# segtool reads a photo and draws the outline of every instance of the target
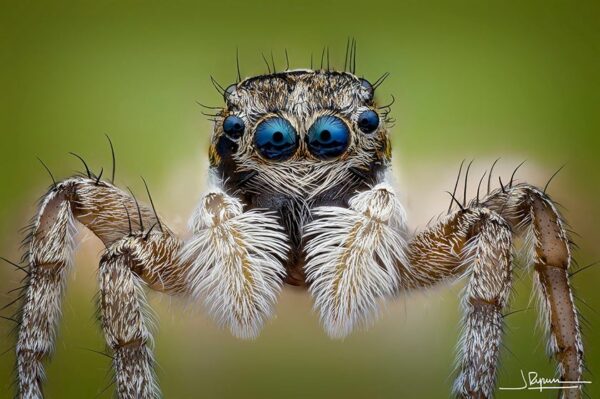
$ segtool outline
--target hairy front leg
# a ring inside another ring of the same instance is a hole
[[[501,310],[506,306],[510,283],[510,264],[502,254],[509,250],[512,236],[521,235],[529,245],[529,258],[535,271],[537,292],[540,297],[542,306],[540,317],[548,332],[550,353],[556,359],[561,381],[581,381],[583,366],[583,349],[577,316],[568,279],[568,270],[571,260],[569,242],[562,218],[545,192],[529,185],[521,184],[511,187],[504,187],[493,192],[481,201],[472,201],[467,208],[456,212],[417,236],[410,244],[409,251],[412,278],[404,280],[408,289],[417,289],[464,276],[470,277],[464,297],[465,313],[465,330],[460,346],[460,373],[454,387],[458,396],[467,398],[493,398],[496,375],[496,365],[502,330]],[[578,385],[577,388],[558,391],[559,398],[578,399],[583,395]],[[494,234],[483,234],[493,220],[496,226]],[[473,220],[473,215],[481,214],[481,221]],[[481,264],[489,264],[482,270]]]
[[[124,240],[133,239],[143,241],[144,245],[131,246],[127,251],[136,262],[127,262],[132,272],[152,288],[173,293],[185,291],[183,267],[175,267],[173,260],[177,254],[180,244],[167,227],[161,224],[152,210],[145,206],[137,204],[136,199],[109,183],[87,178],[72,178],[59,183],[49,191],[42,202],[30,234],[27,257],[30,274],[21,316],[16,352],[19,396],[25,398],[41,398],[44,375],[43,363],[52,351],[60,315],[61,300],[74,246],[75,222],[79,221],[96,234],[109,248]],[[109,345],[114,348],[109,339]]]
[[[146,305],[145,288],[150,282],[157,289],[168,289],[170,293],[180,293],[186,291],[185,272],[188,265],[179,262],[178,256],[181,243],[174,236],[159,230],[128,235],[111,245],[101,259],[99,268],[100,296],[99,306],[102,326],[107,344],[112,352],[117,397],[122,398],[159,398],[160,393],[154,372],[154,361],[152,351],[153,342],[149,320],[150,308]]]
[[[457,396],[463,398],[491,398],[495,389],[497,365],[501,344],[503,323],[502,312],[507,305],[511,286],[512,236],[510,226],[495,212],[485,209],[466,209],[450,215],[433,227],[415,237],[409,247],[409,258],[411,274],[404,282],[404,289],[419,289],[444,281],[449,281],[464,276],[468,278],[462,301],[464,312],[464,330],[460,341],[458,358],[459,374],[454,385],[454,390]]]
[[[533,266],[535,287],[541,307],[540,317],[548,337],[548,352],[557,361],[559,375],[562,381],[580,381],[583,373],[583,347],[577,314],[569,281],[569,270],[571,263],[571,248],[564,222],[555,205],[543,191],[527,184],[520,184],[497,190],[483,200],[482,205],[498,212],[512,225],[516,233],[524,236],[527,246],[529,262]],[[562,397],[566,399],[579,399],[583,392],[578,388],[561,391]]]

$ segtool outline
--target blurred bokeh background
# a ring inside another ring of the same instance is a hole
[[[110,169],[110,153],[104,134],[110,134],[117,151],[116,183],[131,187],[143,197],[140,174],[149,181],[158,210],[181,233],[205,182],[207,144],[211,127],[196,102],[217,106],[222,100],[209,81],[210,74],[225,86],[234,81],[236,47],[244,77],[266,72],[260,53],[273,54],[279,69],[285,65],[284,49],[288,50],[291,68],[307,67],[312,53],[317,60],[324,46],[329,46],[332,64],[342,67],[347,36],[358,40],[357,71],[372,81],[387,71],[392,74],[377,93],[379,103],[387,103],[395,95],[393,140],[398,181],[414,229],[422,229],[431,217],[445,211],[459,161],[473,159],[472,186],[496,158],[501,157],[497,170],[507,181],[514,166],[526,159],[517,177],[542,186],[559,166],[567,164],[548,189],[578,234],[576,258],[582,266],[599,259],[600,135],[600,9],[598,1],[508,1],[488,2],[348,1],[309,0],[291,3],[272,1],[155,2],[151,1],[41,2],[3,0],[0,7],[0,255],[19,259],[20,229],[34,212],[34,203],[51,181],[35,157],[43,158],[58,179],[66,177],[82,167],[68,152],[82,154],[96,171]],[[249,398],[448,398],[452,381],[453,361],[460,323],[459,284],[409,295],[387,305],[380,321],[369,331],[356,333],[343,341],[330,341],[322,331],[307,293],[285,288],[274,319],[253,343],[236,340],[206,317],[200,306],[154,294],[149,295],[159,321],[156,343],[159,377],[165,398]],[[96,271],[101,245],[92,235],[82,232],[76,265],[69,278],[60,333],[53,361],[48,365],[46,391],[49,398],[111,397],[109,359],[94,352],[105,348],[95,317]],[[499,385],[519,385],[521,369],[552,377],[554,366],[545,353],[545,342],[537,326],[535,309],[509,315]],[[599,318],[593,309],[600,309],[600,268],[591,268],[573,278],[581,311],[590,324],[586,329],[587,363],[592,372],[600,370]],[[0,365],[0,398],[12,397],[13,340],[10,321],[0,320]],[[11,302],[22,275],[5,265],[0,268],[0,304]],[[528,309],[531,289],[530,272],[520,269],[511,310]],[[554,397],[555,393],[501,392],[498,398]],[[589,373],[591,397],[600,397],[600,381]]]

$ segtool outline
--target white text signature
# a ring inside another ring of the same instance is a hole
[[[523,385],[515,387],[499,387],[500,390],[536,390],[540,392],[544,390],[556,390],[575,389],[579,389],[582,384],[591,384],[591,381],[562,381],[558,378],[548,378],[540,377],[537,372],[533,371],[527,372],[527,377],[522,369],[521,374]]]

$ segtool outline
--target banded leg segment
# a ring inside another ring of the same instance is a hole
[[[134,271],[144,267],[143,260],[138,257],[138,251],[151,254],[149,240],[160,240],[159,233],[154,237],[128,237],[114,244],[102,258],[100,265],[100,288],[101,292],[100,307],[102,325],[108,346],[112,349],[117,394],[119,398],[156,398],[160,396],[153,369],[154,363],[151,347],[152,338],[147,319],[148,315],[143,281]]]
[[[541,307],[541,318],[549,338],[548,350],[556,360],[561,381],[580,381],[583,373],[583,347],[576,310],[568,278],[568,271],[571,261],[571,252],[568,236],[562,219],[556,207],[545,193],[536,188],[526,184],[521,184],[493,193],[483,201],[483,206],[496,210],[512,225],[516,232],[526,236],[526,241],[531,245],[529,257],[535,271],[535,285]],[[580,398],[582,394],[580,389],[569,389],[561,392],[563,398],[573,399]]]
[[[89,228],[109,247],[124,237],[137,237],[147,243],[143,246],[135,246],[132,253],[145,262],[137,262],[133,271],[147,282],[149,286],[155,289],[172,292],[181,292],[185,290],[182,276],[185,265],[173,267],[180,243],[165,226],[160,230],[156,225],[157,220],[152,210],[142,205],[138,206],[133,198],[109,183],[83,178],[73,178],[57,184],[44,198],[29,238],[29,263],[30,275],[23,308],[16,349],[19,396],[23,398],[42,398],[43,363],[52,351],[60,315],[61,302],[66,276],[72,257],[75,229],[74,224],[77,219]],[[150,232],[149,226],[155,226]]]
[[[569,241],[560,216],[554,205],[544,193],[532,186],[521,184],[493,192],[482,201],[473,201],[468,208],[453,214],[414,238],[409,247],[411,274],[404,282],[407,289],[427,287],[446,280],[453,280],[468,273],[469,280],[463,302],[465,307],[465,331],[460,346],[460,373],[455,385],[455,391],[458,396],[468,398],[492,398],[494,392],[496,363],[501,336],[502,319],[500,312],[506,304],[510,285],[510,261],[498,261],[511,258],[500,255],[510,249],[510,237],[516,234],[525,236],[525,241],[532,244],[530,258],[534,266],[537,291],[541,300],[542,308],[541,317],[549,332],[549,348],[558,363],[561,381],[580,381],[583,365],[583,350],[576,312],[569,284],[567,271],[570,263]],[[581,389],[569,389],[558,392],[560,397],[571,399],[581,398]],[[477,213],[499,226],[486,233],[484,228],[489,222],[470,220]],[[491,266],[483,268],[477,265],[486,263]]]
[[[35,229],[30,238],[30,249],[29,253],[30,275],[23,308],[16,351],[19,396],[25,398],[41,398],[44,375],[43,360],[51,354],[61,313],[61,304],[64,288],[64,280],[70,266],[74,244],[73,240],[75,232],[73,217],[68,197],[64,192],[52,191],[45,199],[41,206],[40,213],[35,223]]]
[[[450,215],[438,224],[415,237],[408,248],[412,275],[405,288],[414,288],[425,287],[441,281],[455,279],[461,276],[468,276],[469,280],[465,290],[462,302],[464,310],[464,329],[459,346],[459,374],[454,386],[455,393],[462,398],[492,398],[495,387],[497,364],[502,335],[502,311],[508,303],[511,284],[512,244],[512,233],[508,224],[495,212],[484,209],[468,209]]]

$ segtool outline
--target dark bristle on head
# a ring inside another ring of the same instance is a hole
[[[237,76],[237,83],[238,83],[242,80],[241,75],[239,57],[239,50],[240,49],[236,48],[236,58]]]
[[[286,71],[290,69],[290,66],[288,53],[287,49],[283,50],[285,51],[286,67]]]
[[[348,63],[349,52],[350,42],[350,38],[348,38],[346,44],[346,48],[344,62],[344,67],[343,71],[347,71]]]
[[[116,168],[116,160],[114,147],[112,141],[108,135],[109,134],[105,134],[106,137],[109,143],[110,148],[111,152],[112,162],[111,184],[114,184]]]
[[[271,50],[271,60],[273,73],[277,73],[277,69],[276,69],[273,53]]]
[[[264,54],[265,53],[261,53],[262,58],[267,68],[268,74],[269,74],[273,73],[271,72],[271,68],[268,61],[267,60]]]
[[[318,73],[330,74],[339,76],[345,74],[354,75],[355,79],[360,79],[362,86],[368,91],[369,105],[374,97],[374,93],[377,89],[389,77],[390,73],[385,72],[373,81],[363,78],[356,77],[357,49],[357,39],[349,37],[346,42],[345,48],[343,68],[337,68],[333,63],[333,56],[328,45],[321,48],[320,61],[317,60],[318,65],[315,65],[312,52],[310,56],[310,65],[309,69],[290,69],[290,58],[287,48],[283,50],[283,62],[285,62],[285,68],[277,72],[276,57],[272,51],[269,53],[270,59],[268,59],[264,52],[259,54],[266,68],[266,73],[253,76],[243,79],[240,69],[239,50],[236,48],[236,77],[235,84],[225,87],[218,82],[211,76],[211,81],[213,85],[217,90],[224,97],[227,103],[227,98],[235,87],[243,87],[252,82],[278,78],[287,79],[293,76],[298,76],[304,74],[320,74]]]

